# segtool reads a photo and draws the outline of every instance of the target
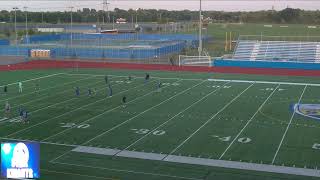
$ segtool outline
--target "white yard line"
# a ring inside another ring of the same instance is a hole
[[[231,104],[236,100],[245,92],[251,87],[255,84],[253,83],[245,89],[229,102],[215,114],[210,118],[202,125],[188,137],[180,144],[167,155],[169,155],[173,154],[175,152],[182,146],[190,139],[199,131],[209,123],[210,123],[212,119],[213,119],[219,114],[223,111]]]
[[[39,90],[39,92],[45,91],[51,89],[56,88],[62,86],[68,85],[74,83],[88,79],[92,78],[91,77],[87,77],[87,78],[80,79],[75,81],[70,82],[57,85],[47,88]],[[0,102],[5,101],[6,101],[20,97],[22,97],[30,94],[34,94],[38,93],[35,91],[31,91],[33,92],[21,94],[17,96],[11,97],[6,99],[0,100]]]
[[[22,129],[6,136],[7,137],[11,136],[18,133],[29,129],[45,123],[52,120],[53,119],[55,119],[65,115],[73,112],[88,106],[99,102],[109,98],[110,98],[112,97],[107,97],[102,99],[101,99],[97,101],[95,101],[86,105],[79,107],[75,109],[54,117],[46,120],[47,121],[43,121],[40,123],[38,123],[34,125],[27,127],[29,128]],[[124,91],[118,92],[120,93],[115,94],[115,96],[122,93],[141,86],[143,85],[138,85],[140,86],[136,86],[133,88],[128,89]],[[104,89],[103,87],[102,89]],[[74,99],[76,99],[75,97]]]
[[[120,107],[122,107],[122,105],[120,105],[116,107],[108,110],[93,117],[79,123],[79,124],[83,124],[94,119],[103,115],[116,109]],[[42,140],[43,141],[47,140],[48,139],[56,136],[70,130],[74,128],[75,127],[70,127],[72,128],[66,129],[58,133],[48,137]],[[152,91],[144,95],[134,99],[128,102],[128,104],[137,100],[150,94],[155,92],[156,91]],[[145,85],[143,84],[138,86],[137,86],[133,88],[132,88],[122,91],[121,92],[116,94],[115,96],[128,91]],[[77,109],[82,109],[82,108],[87,106],[90,105],[89,103],[88,105],[84,106],[83,106]],[[109,98],[112,98],[113,96],[112,97],[108,97],[103,99],[102,100]],[[94,103],[101,101],[101,100],[98,101],[97,101]]]
[[[115,110],[123,106],[121,105],[118,106],[114,108],[97,115],[82,122],[80,124],[86,123],[92,120],[105,114]],[[144,95],[134,99],[133,100],[128,102],[129,103],[135,102],[137,100],[149,95],[150,94],[151,94],[157,91],[158,90],[153,90],[155,91],[152,91]],[[50,136],[43,140],[46,140],[53,137],[63,133],[69,130],[73,129],[74,128],[71,128],[64,130],[54,135]],[[106,133],[112,130],[120,125],[119,123],[117,126],[115,126],[107,131],[103,133]],[[122,123],[121,122],[121,126],[124,122],[128,122],[134,118],[130,118],[129,120],[125,121]],[[96,138],[96,137],[84,143],[82,144],[84,144]],[[137,117],[141,114],[139,114],[134,117]],[[176,82],[180,82],[178,81],[180,80],[176,81]],[[169,87],[167,86],[163,88]]]
[[[231,82],[228,82],[222,85],[218,88],[204,96],[198,100],[194,102],[186,108],[181,111],[180,112],[176,114],[168,120],[163,123],[152,130],[148,133],[143,136],[128,146],[116,154],[123,152],[121,151],[123,151],[128,149],[134,145],[139,142],[143,139],[151,134],[155,131],[167,124],[167,123],[171,121],[176,117],[183,113],[195,105],[199,103],[209,96],[221,89],[221,88]]]
[[[190,180],[203,180],[201,179],[189,177],[176,176],[167,174],[163,174],[155,173],[146,172],[130,170],[121,169],[109,168],[93,166],[86,165],[82,165],[69,163],[56,162],[52,162],[50,163],[56,164],[67,165],[71,166],[82,167],[96,169],[111,171],[119,172],[123,173],[136,174],[151,175],[149,176],[163,177],[164,179],[169,178],[181,179]]]
[[[45,78],[59,75],[66,74],[64,73],[57,73],[55,74],[48,75],[44,76],[41,76],[37,78],[30,79],[17,82],[8,84],[6,85],[8,86],[12,85],[17,84],[20,82],[27,82],[36,80]],[[4,87],[4,85],[0,86],[0,87]]]
[[[119,127],[129,122],[133,119],[135,119],[135,118],[140,116],[145,113],[159,106],[164,103],[165,103],[189,90],[205,82],[206,81],[203,81],[199,83],[187,89],[186,89],[183,91],[174,95],[167,99],[161,102],[156,105],[153,106],[142,112],[141,112],[135,116],[119,124],[104,132],[98,135],[82,144],[83,145],[87,144],[92,141],[102,136]]]
[[[277,157],[279,151],[282,145],[288,131],[292,123],[292,121],[294,117],[294,116],[296,113],[296,106],[293,111],[293,113],[290,119],[290,120],[289,124],[288,124],[286,129],[283,135],[279,145],[275,154],[272,161],[272,163],[273,165]],[[305,85],[304,89],[303,90],[299,99],[298,104],[300,104],[302,98],[308,85]]]
[[[273,95],[279,87],[281,85],[279,84],[266,99],[260,106],[258,109],[245,125],[240,131],[230,144],[228,146],[225,150],[220,156],[219,159],[222,159],[223,157],[229,149],[239,137],[246,128],[252,121],[263,107],[267,102]]]
[[[230,82],[228,81],[234,82],[247,83],[266,84],[270,84],[279,85],[277,84],[284,85],[289,85],[306,86],[304,85],[313,86],[320,86],[320,84],[314,83],[298,83],[281,81],[277,82],[278,81],[263,81],[249,80],[245,80],[227,79],[217,79],[211,78],[206,80],[209,80],[207,81]],[[173,79],[190,80],[192,81],[197,80],[202,81],[205,79],[189,78],[186,79],[182,78],[172,78],[158,77],[154,77],[152,78],[163,79]],[[106,76],[104,75],[86,74],[70,74],[70,73],[67,75],[80,75],[97,76]],[[127,76],[109,75],[107,76],[124,77],[129,77]],[[131,76],[131,77],[138,78],[145,78],[143,77],[135,76]]]

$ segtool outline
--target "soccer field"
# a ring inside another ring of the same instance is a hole
[[[209,179],[317,179],[320,175],[318,168],[320,164],[320,117],[319,113],[320,97],[320,82],[318,78],[247,75],[153,71],[152,72],[124,70],[99,69],[59,70],[43,70],[0,72],[0,86],[8,84],[8,94],[3,96],[2,86],[0,99],[2,108],[7,100],[12,106],[11,118],[5,118],[2,111],[0,118],[0,142],[23,141],[36,141],[41,143],[41,179],[132,179],[136,180],[165,179],[187,179],[192,180]],[[30,123],[20,123],[17,112],[20,105],[30,112]],[[108,96],[108,89],[104,79],[107,74],[113,90],[113,96]],[[87,96],[87,88],[96,88],[97,92],[96,96]],[[23,93],[18,93],[18,81],[23,82]],[[80,87],[80,97],[75,96],[74,89],[76,85]],[[149,83],[144,82],[145,73],[149,73],[151,77]],[[121,101],[124,95],[128,98],[125,108]],[[35,93],[35,83],[39,83],[40,91]],[[162,83],[161,90],[156,89],[158,82]],[[131,81],[127,80],[129,76],[133,77]]]

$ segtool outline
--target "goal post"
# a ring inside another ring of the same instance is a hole
[[[183,55],[179,55],[179,66],[212,66],[212,60],[210,56],[191,56]]]

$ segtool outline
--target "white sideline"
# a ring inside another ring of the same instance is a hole
[[[125,151],[118,154],[116,153],[120,150],[116,149],[102,148],[82,146],[78,146],[71,151],[74,152],[84,153],[91,154],[96,154],[104,156],[113,156],[129,158],[148,160],[161,161],[176,163],[196,165],[206,166],[213,167],[219,167],[231,169],[249,170],[254,171],[275,173],[295,175],[301,176],[316,177],[320,177],[320,170],[314,169],[301,168],[282,166],[278,166],[267,164],[262,164],[243,162],[221,160],[204,158],[181,156],[164,154],[160,154],[147,152],[129,151]],[[53,161],[49,161],[52,163],[64,164],[71,165],[67,163],[62,163]],[[92,168],[98,168],[97,166]],[[78,166],[83,166],[82,164]]]
[[[40,141],[40,142],[35,140],[31,140],[23,139],[12,138],[0,137],[0,139],[2,139],[10,141],[15,141],[30,142],[37,142],[43,144],[55,145],[60,146],[73,147],[77,147],[80,145],[65,144],[61,143],[57,143],[44,141]]]
[[[205,126],[209,123],[210,123],[212,119],[213,119],[219,114],[223,111],[231,104],[237,99],[245,92],[251,87],[255,84],[253,83],[245,89],[229,102],[215,114],[210,118],[202,125],[188,137],[180,144],[174,149],[169,153],[169,155],[173,154],[175,152],[182,146],[190,139],[199,131]]]
[[[27,128],[23,129],[20,130],[14,133],[8,135],[5,137],[8,137],[20,132],[24,131],[37,126],[45,123],[52,120],[53,119],[55,119],[70,113],[83,108],[84,107],[86,107],[92,104],[95,104],[96,103],[104,100],[109,98],[111,97],[107,97],[102,99],[101,99],[97,101],[95,101],[86,105],[79,107],[75,109],[59,115],[60,116],[56,116],[46,120],[47,121],[43,121],[40,123],[38,123]],[[124,91],[122,91],[116,94],[120,94],[122,93],[141,86],[141,85],[137,86],[136,86],[132,88],[128,89]]]
[[[188,177],[177,176],[166,174],[154,173],[138,171],[131,170],[121,169],[110,168],[100,167],[85,165],[74,164],[70,163],[54,162],[49,162],[53,164],[58,164],[65,165],[81,167],[97,169],[104,170],[119,172],[125,173],[138,174],[149,175],[153,176],[157,176],[165,178],[186,179],[184,180],[203,180],[203,179]]]
[[[210,81],[224,81],[222,82],[226,81],[247,83],[265,84],[274,84],[278,85],[276,84],[285,85],[291,85],[306,86],[306,85],[311,86],[320,86],[320,84],[308,83],[298,83],[288,82],[284,82],[278,81],[280,82],[268,81],[256,81],[240,80],[234,80],[218,79],[207,79]]]
[[[272,161],[272,163],[273,165],[275,161],[279,151],[281,147],[285,137],[292,123],[292,121],[294,117],[294,116],[296,113],[296,107],[295,107],[292,115],[285,131],[283,135],[279,145],[275,154]],[[304,94],[307,87],[307,86],[306,84],[303,90],[299,99],[298,103],[299,105]]]
[[[205,158],[189,157],[172,155],[162,154],[151,153],[145,152],[129,151],[124,154],[118,155],[118,157],[126,157],[144,159],[160,159],[156,157],[163,157],[163,155],[167,156],[163,161],[175,163],[179,163],[188,164],[208,166],[215,167],[219,167],[231,169],[250,170],[254,171],[275,173],[295,175],[303,176],[316,177],[320,177],[320,170],[315,169],[301,168],[282,166],[278,166],[265,164],[261,164],[242,162],[222,160],[209,159]],[[100,148],[92,147],[77,145],[65,144],[41,141],[40,143],[45,144],[61,146],[69,147],[73,148],[70,152],[94,153],[99,151],[93,151],[89,152],[88,149],[96,149],[101,152],[96,154],[104,155],[113,156],[120,150],[116,149]],[[87,167],[87,166],[83,165],[57,162],[51,159],[50,163],[57,164],[62,164],[66,165],[75,166]],[[130,173],[130,170],[126,170],[112,169],[100,167],[88,166],[88,167],[107,170],[116,171],[121,171]],[[33,140],[25,140],[10,138],[6,138],[0,137],[2,139],[10,141],[37,142]],[[199,180],[201,179],[189,178],[185,177],[171,176],[173,177],[182,179]],[[160,176],[169,177],[168,175],[162,175]],[[157,175],[156,173],[152,175]]]
[[[277,84],[284,85],[294,85],[303,86],[307,85],[310,86],[320,86],[320,84],[314,83],[298,83],[292,82],[278,81],[265,81],[245,80],[227,79],[219,79],[209,78],[208,81],[214,81],[229,82],[229,81],[233,82],[248,83],[265,84],[272,84],[279,85]],[[190,80],[197,80],[202,81],[205,79],[189,78],[185,78],[187,79],[181,78],[171,78],[159,77],[155,77],[153,78],[162,79],[173,79]],[[106,75],[90,74],[78,74],[66,73],[64,74],[73,75],[80,75],[97,76],[104,76]],[[109,75],[107,76],[124,77],[129,77],[127,76]],[[131,77],[140,78],[145,78],[143,77],[135,76],[131,76]]]
[[[134,142],[132,143],[128,146],[121,151],[123,151],[128,149],[143,139],[148,136],[152,133],[154,132],[165,125],[176,117],[183,113],[189,109],[203,100],[214,93],[221,89],[221,88],[231,82],[226,82],[228,83],[225,83],[221,86],[213,91],[204,96],[198,100],[194,102],[186,108],[181,111],[180,112],[176,114],[168,120],[158,126]]]
[[[245,125],[236,136],[233,140],[228,146],[225,150],[220,156],[219,159],[223,159],[222,158],[229,149],[239,137],[246,128],[256,116],[263,107],[276,91],[279,88],[280,84],[279,84],[266,99],[260,106],[257,110]]]
[[[57,74],[46,75],[48,76],[43,76],[36,78],[25,80],[13,83],[7,84],[7,86],[14,85],[14,84],[18,84],[20,82],[27,82],[36,80],[45,78],[54,76],[64,74],[66,73],[55,73]],[[4,85],[0,86],[0,87],[4,87]]]
[[[144,111],[129,119],[121,123],[106,131],[89,140],[84,143],[83,144],[83,145],[87,144],[92,141],[100,137],[117,128],[123,125],[124,124],[125,124],[133,119],[134,119],[139,116],[159,106],[162,104],[167,102],[179,95],[182,94],[187,91],[205,82],[206,81],[203,81],[199,83],[189,88],[188,88],[181,92],[176,94],[165,100],[159,103],[158,104],[151,107]],[[175,81],[178,82],[180,81]]]

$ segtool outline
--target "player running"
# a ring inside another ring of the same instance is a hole
[[[29,117],[29,115],[27,110],[24,110],[23,113],[22,118],[23,116],[23,122],[25,123],[29,123],[28,115]]]
[[[40,90],[39,82],[35,82],[35,90],[38,94]]]
[[[75,89],[75,94],[78,98],[80,95],[80,89],[81,88],[77,87]]]
[[[24,111],[22,107],[20,106],[18,110],[19,112],[20,121],[22,122],[23,120],[23,115]]]
[[[3,91],[4,91],[4,95],[6,95],[8,91],[8,89],[7,85],[5,85]]]
[[[157,88],[156,86],[158,92],[162,92],[161,91],[162,84],[160,80],[159,80],[157,84]]]
[[[87,94],[90,98],[92,95],[92,89],[90,88],[88,88],[88,93]]]
[[[132,81],[132,78],[130,74],[128,77],[128,80],[129,82]]]
[[[95,87],[92,91],[93,96],[96,96],[97,94],[97,89]]]
[[[109,97],[113,97],[112,96],[113,93],[112,88],[110,84],[108,85],[109,91]]]
[[[6,101],[5,106],[5,117],[8,118],[10,117],[11,107],[8,101]]]
[[[22,93],[23,85],[22,87],[22,82],[19,82],[18,85],[19,89],[19,93]]]
[[[127,99],[125,95],[122,97],[122,103],[123,105],[121,106],[125,108],[126,107],[126,103]]]
[[[146,72],[145,80],[145,84],[149,81],[150,77],[151,76],[147,73]]]

